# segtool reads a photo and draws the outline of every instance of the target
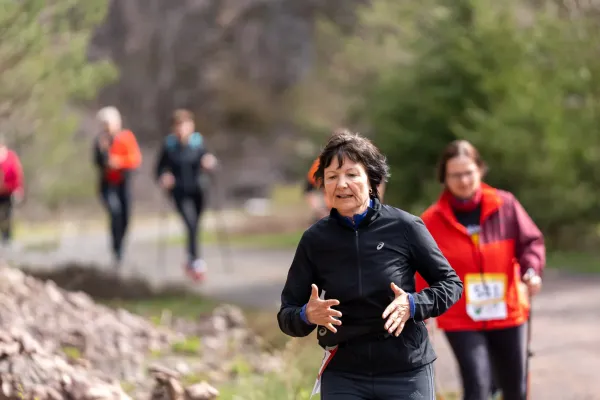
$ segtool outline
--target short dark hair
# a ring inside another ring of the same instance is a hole
[[[471,159],[481,170],[484,175],[487,171],[487,165],[482,159],[479,152],[476,147],[466,140],[454,140],[446,146],[441,155],[438,163],[437,174],[437,178],[440,183],[445,183],[446,177],[447,162],[454,157],[465,156]]]
[[[186,109],[178,109],[173,112],[171,119],[171,126],[175,126],[188,121],[194,122],[194,116],[192,112]]]
[[[368,177],[372,192],[372,196],[379,198],[378,186],[389,178],[389,166],[387,165],[386,158],[374,144],[368,139],[357,133],[344,129],[337,129],[329,139],[326,145],[319,156],[319,166],[314,174],[314,178],[318,185],[322,187],[324,176],[324,171],[336,157],[342,167],[345,156],[354,162],[362,164],[365,168]]]

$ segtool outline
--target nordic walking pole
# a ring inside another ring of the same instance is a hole
[[[165,193],[161,191],[161,197],[159,213],[158,230],[158,252],[157,257],[158,263],[157,263],[161,271],[164,271],[166,262],[165,247],[166,246],[165,239],[163,235],[166,230],[168,222],[167,207]]]
[[[222,206],[223,202],[223,195],[219,193],[219,188],[216,170],[211,175],[214,192],[218,192],[218,197],[215,205],[213,209],[215,213],[214,219],[215,223],[215,230],[217,237],[218,246],[220,251],[223,270],[227,272],[233,272],[233,263],[229,243],[225,220],[223,218]]]
[[[530,291],[528,290],[529,309],[529,313],[527,321],[526,355],[525,371],[526,381],[526,392],[525,390],[526,399],[529,399],[531,391],[530,374],[529,367],[530,369],[530,358],[534,355],[531,349],[532,333],[532,319],[533,309],[532,296]],[[532,269],[529,269],[526,273],[529,279],[532,279],[536,272]]]
[[[532,329],[532,316],[533,312],[532,301],[532,297],[529,293],[529,314],[527,322],[527,331],[526,354],[526,362],[525,366],[526,384],[526,399],[530,398],[531,387],[529,365],[530,367],[530,358],[534,355],[531,349]]]

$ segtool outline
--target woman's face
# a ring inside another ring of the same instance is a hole
[[[339,164],[339,160],[335,157],[329,166],[324,169],[324,191],[329,203],[334,208],[336,208],[341,215],[351,217],[356,214],[364,212],[368,205],[369,199],[369,180],[365,169],[362,164],[354,162],[347,158],[344,158],[342,167]]]
[[[472,197],[481,186],[481,170],[473,160],[466,156],[458,156],[448,160],[446,164],[446,173],[445,184],[448,190],[455,196],[461,199],[468,199]]]
[[[120,132],[121,128],[121,124],[117,121],[113,120],[109,120],[102,123],[103,129],[106,133],[113,135],[114,135]]]
[[[184,121],[177,124],[174,128],[175,134],[179,137],[181,138],[186,137],[190,134],[194,132],[195,126],[194,128],[194,123],[191,121]]]

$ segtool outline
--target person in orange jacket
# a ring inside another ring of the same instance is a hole
[[[486,167],[476,148],[464,139],[450,142],[442,154],[438,168],[438,179],[445,187],[438,200],[423,213],[422,218],[441,250],[464,283],[465,291],[463,297],[450,310],[436,319],[438,327],[443,331],[458,363],[462,380],[464,400],[488,400],[495,384],[501,389],[504,400],[524,400],[526,395],[526,345],[527,325],[530,305],[528,295],[536,295],[541,288],[541,276],[545,263],[545,248],[543,235],[513,194],[492,187],[482,182]],[[427,287],[425,280],[417,275],[417,291]]]
[[[304,195],[305,199],[308,204],[313,215],[313,219],[316,221],[324,217],[329,214],[331,206],[329,204],[321,189],[317,183],[314,175],[318,168],[319,164],[319,158],[316,158],[313,162],[307,174],[304,190]]]
[[[97,112],[97,119],[102,125],[102,130],[94,142],[94,161],[99,173],[99,191],[102,201],[110,218],[110,227],[112,243],[112,249],[116,264],[119,265],[122,260],[123,252],[123,242],[125,238],[128,226],[131,207],[130,184],[132,171],[138,168],[142,161],[142,155],[135,136],[131,130],[123,129],[121,115],[115,107],[106,107]]]
[[[313,162],[307,173],[304,191],[304,196],[313,214],[314,221],[317,221],[330,214],[331,206],[330,202],[323,194],[322,186],[317,181],[315,177],[315,173],[318,169],[319,165],[319,158],[317,157]],[[381,199],[383,200],[386,185],[383,181],[378,187]]]

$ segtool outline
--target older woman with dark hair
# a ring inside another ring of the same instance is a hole
[[[402,210],[380,203],[377,187],[387,179],[389,170],[384,156],[367,138],[342,130],[332,136],[320,156],[320,163],[315,175],[332,207],[330,214],[305,231],[299,243],[282,292],[278,322],[282,332],[294,337],[307,336],[317,328],[319,345],[327,351],[313,394],[321,390],[323,400],[382,399],[435,399],[432,362],[437,358],[428,338],[423,320],[441,315],[460,299],[464,286],[439,249],[420,218]],[[425,278],[430,287],[415,293],[415,275],[417,271]]]

